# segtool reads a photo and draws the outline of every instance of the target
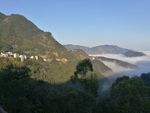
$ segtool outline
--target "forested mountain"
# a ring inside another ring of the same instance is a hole
[[[23,16],[22,15],[14,14],[13,14],[9,16],[5,16],[4,14],[0,14],[0,44],[1,50],[7,50],[8,48],[8,51],[19,52],[27,54],[38,55],[41,57],[46,58],[52,59],[52,60],[56,58],[65,58],[69,61],[73,56],[59,43],[55,40],[50,32],[45,32],[41,30],[35,25],[30,21]]]
[[[37,75],[36,74],[37,79],[41,78],[47,81],[50,81],[61,82],[69,79],[74,70],[75,66],[78,61],[76,57],[65,48],[59,43],[55,40],[50,32],[45,32],[41,30],[35,25],[30,21],[23,16],[22,15],[14,14],[7,16],[1,13],[0,14],[0,51],[2,52],[9,51],[15,53],[24,54],[28,56],[38,56],[43,59],[47,59],[47,62],[42,62],[38,61],[38,63],[34,66],[32,67],[38,69],[39,73],[43,73],[43,76],[42,74],[37,77]]]
[[[68,51],[65,47],[55,40],[50,32],[45,32],[41,30],[35,25],[30,21],[23,16],[22,15],[14,14],[8,16],[1,13],[0,14],[0,52],[11,52],[15,53],[24,54],[28,56],[26,57],[35,56],[39,56],[39,60],[38,61],[28,60],[24,62],[31,70],[33,72],[32,77],[38,79],[47,81],[52,82],[63,82],[68,80],[71,76],[75,69],[75,65],[81,60],[88,58],[88,54],[86,57],[86,53],[82,53],[84,52],[79,50],[73,51]],[[44,62],[40,59],[46,59],[46,62]],[[99,71],[99,76],[103,76],[102,75]]]

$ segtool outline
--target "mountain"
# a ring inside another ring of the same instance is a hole
[[[81,60],[85,59],[86,58],[90,58],[87,53],[86,53],[82,50],[77,49],[75,50],[70,50],[66,49],[63,45],[56,41],[50,32],[45,32],[40,29],[33,23],[22,15],[15,14],[7,15],[0,13],[0,52],[5,52],[9,51],[10,52],[22,54],[27,55],[28,59],[22,63],[31,69],[32,77],[33,78],[40,80],[44,80],[53,83],[60,83],[69,80],[73,73],[74,73],[76,64]],[[99,61],[93,61],[94,69],[96,69],[96,71],[99,77],[104,75],[101,74],[107,72],[112,70],[106,66],[106,65]],[[18,61],[10,59],[2,59],[1,65],[5,65],[6,60],[8,60],[8,62],[13,63],[20,64]],[[37,61],[31,60],[29,57],[31,56],[39,56],[39,60]],[[46,59],[46,63],[40,59]],[[83,49],[84,47],[82,48],[81,46],[79,47]]]
[[[91,48],[87,47],[78,45],[68,44],[67,45],[63,45],[68,49],[70,50],[75,49],[80,49],[85,51],[89,51],[87,50]]]
[[[129,50],[123,54],[125,55],[123,56],[130,57],[134,57],[141,56],[145,56],[147,55],[141,52],[134,51],[130,50]]]
[[[49,32],[45,32],[41,30],[35,25],[30,21],[23,16],[22,15],[14,14],[7,16],[1,13],[0,14],[0,52],[9,51],[16,53],[28,55],[26,56],[38,56],[43,59],[47,59],[47,62],[42,62],[38,61],[34,62],[28,62],[25,64],[30,64],[30,69],[37,71],[33,73],[35,73],[33,77],[37,79],[40,79],[45,80],[51,82],[62,82],[68,80],[74,71],[76,65],[78,61],[77,58],[62,45],[54,39],[51,33]],[[38,76],[37,73],[41,73]]]
[[[111,69],[115,72],[116,71],[122,71],[126,69],[133,69],[138,68],[136,65],[123,61],[115,59],[103,57],[96,57],[96,59],[101,61],[102,62]]]
[[[75,56],[76,56],[77,59],[82,60],[88,58],[90,58],[88,54],[84,51],[81,49],[70,49],[72,50],[68,50]]]
[[[111,45],[104,45],[88,48],[90,47],[86,47],[77,45],[73,45],[69,44],[70,45],[63,45],[68,49],[81,49],[85,51],[86,53],[91,54],[121,54],[127,57],[133,57],[144,56],[145,54],[141,52],[139,52],[132,50],[127,49],[118,47],[119,46]]]
[[[101,61],[99,60],[94,60],[92,61],[93,67],[95,71],[98,75],[103,74],[101,75],[106,76],[113,72],[111,68],[110,68]]]
[[[5,50],[9,49],[14,52],[17,52],[27,54],[38,55],[43,58],[64,58],[69,59],[70,55],[66,49],[54,39],[51,33],[47,32],[45,32],[41,30],[31,22],[21,15],[13,14],[9,16],[5,16],[0,22],[0,44],[1,50]]]

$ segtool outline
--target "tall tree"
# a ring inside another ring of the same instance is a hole
[[[77,64],[76,69],[76,70],[75,74],[78,75],[85,76],[89,70],[90,71],[93,72],[93,67],[90,59],[85,59],[81,61]]]

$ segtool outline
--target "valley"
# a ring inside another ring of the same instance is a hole
[[[57,41],[54,37],[51,32],[46,32],[37,27],[37,26],[25,17],[19,14],[14,14],[6,15],[0,12],[0,85],[0,112],[5,113],[5,109],[9,113],[128,113],[150,113],[150,99],[149,95],[150,89],[150,51],[138,51],[120,47],[117,45],[101,45],[90,47],[70,44],[64,45]]]
[[[105,77],[108,76],[112,76],[116,75],[119,76],[132,74],[130,75],[139,75],[145,72],[149,72],[150,68],[149,61],[150,63],[150,52],[148,51],[136,52],[138,51],[117,47],[119,46],[110,45],[106,45],[98,46],[91,48],[83,46],[70,44],[64,46],[69,50],[80,49],[86,52],[87,52],[88,56],[93,60],[99,60],[101,62],[110,69],[109,73],[105,72],[103,73]],[[126,51],[130,51],[130,56],[129,54],[127,55]],[[100,48],[98,49],[94,49],[92,48]],[[103,70],[102,68],[101,72]],[[132,57],[131,55],[132,52]],[[136,54],[139,53],[141,54]],[[125,54],[126,52],[126,56]],[[94,54],[91,54],[92,53]]]

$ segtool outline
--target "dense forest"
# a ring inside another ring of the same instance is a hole
[[[45,81],[37,80],[34,78],[32,78],[32,70],[23,63],[18,63],[17,61],[11,62],[7,59],[5,63],[0,65],[0,106],[9,113],[150,113],[150,73],[145,73],[140,76],[136,76],[131,78],[127,76],[120,77],[115,81],[111,87],[109,92],[105,95],[99,95],[101,91],[100,89],[99,82],[102,80],[99,80],[94,72],[93,67],[91,61],[87,59],[80,61],[76,67],[76,70],[72,76],[69,81],[59,84],[50,83]],[[1,61],[5,59],[0,59]]]

